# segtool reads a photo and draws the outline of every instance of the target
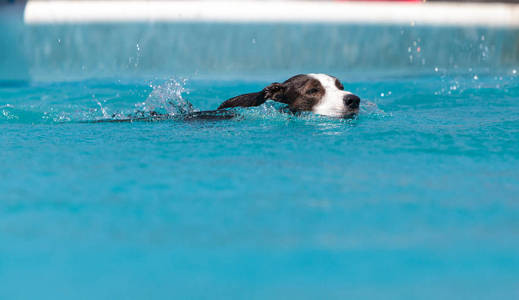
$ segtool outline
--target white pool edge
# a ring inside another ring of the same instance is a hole
[[[278,2],[250,1],[179,1],[141,0],[131,1],[127,0],[105,1],[101,0],[73,1],[50,1],[28,0],[24,13],[24,23],[29,24],[105,23],[148,22],[212,22],[235,23],[319,23],[372,24],[455,26],[473,26],[519,28],[519,4],[485,3],[444,3],[440,2],[428,3],[380,2],[308,2],[300,1]]]

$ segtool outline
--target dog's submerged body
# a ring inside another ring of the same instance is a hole
[[[225,101],[215,111],[204,111],[187,114],[181,117],[164,114],[159,114],[155,112],[150,112],[149,115],[130,116],[126,119],[100,120],[94,122],[122,122],[145,121],[155,121],[171,119],[196,120],[207,120],[230,119],[237,115],[228,108],[241,107],[251,107],[258,106],[269,100],[287,104],[289,111],[294,113],[308,111],[321,115],[344,118],[350,118],[356,115],[359,110],[360,98],[350,92],[346,91],[340,81],[335,77],[324,74],[301,74],[292,77],[282,83],[272,83],[259,92],[244,94],[229,99]]]

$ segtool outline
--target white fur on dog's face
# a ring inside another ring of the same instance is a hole
[[[345,104],[343,98],[347,95],[353,93],[339,89],[336,85],[336,78],[330,76],[325,74],[307,74],[308,76],[313,78],[319,81],[323,87],[325,91],[325,93],[319,102],[313,107],[312,111],[317,114],[337,117],[342,116],[346,113],[350,112],[348,108]]]

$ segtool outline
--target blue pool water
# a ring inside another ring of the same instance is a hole
[[[190,102],[196,110],[214,109],[222,101],[237,94],[259,90],[270,82],[287,78],[235,80],[193,79],[112,79],[65,82],[0,82],[0,299],[147,299],[151,298],[300,299],[517,299],[519,295],[519,83],[518,72],[445,74],[440,70],[431,74],[394,75],[374,74],[339,74],[347,89],[362,97],[361,114],[354,120],[330,119],[309,114],[297,117],[279,113],[273,103],[240,112],[242,117],[234,120],[193,122],[180,121],[88,124],[79,122],[152,109],[176,113]]]

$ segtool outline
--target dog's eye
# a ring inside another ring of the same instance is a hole
[[[338,89],[343,90],[344,90],[344,88],[342,84],[336,79],[335,84]]]
[[[313,89],[310,89],[305,93],[310,94],[314,94],[319,92],[319,89],[315,88],[311,88]]]

